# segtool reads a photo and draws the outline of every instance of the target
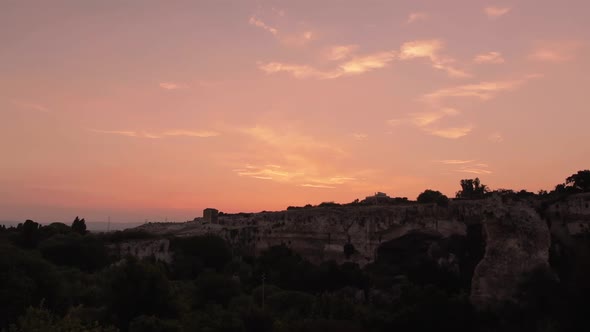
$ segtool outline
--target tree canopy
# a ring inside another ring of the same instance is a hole
[[[464,179],[460,181],[460,184],[462,189],[456,193],[456,198],[471,199],[479,199],[483,198],[485,194],[489,192],[489,188],[485,185],[480,182],[479,177],[474,179]]]

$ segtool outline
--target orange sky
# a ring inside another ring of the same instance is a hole
[[[325,201],[347,202],[381,191],[413,199],[427,187],[453,196],[460,179],[478,177],[491,188],[550,189],[574,172],[590,167],[588,91],[590,84],[590,1],[583,0],[315,1],[20,1],[3,1],[0,7],[0,220],[71,221],[77,214],[95,222],[111,216],[113,221],[184,220],[199,216],[204,207],[215,207],[227,212],[271,210]]]

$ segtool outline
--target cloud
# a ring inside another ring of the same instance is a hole
[[[217,132],[213,131],[196,131],[184,130],[180,130],[176,129],[178,130],[172,130],[166,131],[161,133],[160,136],[178,136],[199,137],[204,138],[209,137],[213,137],[221,135]]]
[[[365,140],[368,138],[368,135],[363,133],[353,133],[353,135],[351,136],[353,136],[355,140],[360,140],[358,141]]]
[[[407,117],[399,119],[391,119],[387,121],[388,125],[392,126],[396,126],[402,124],[407,124],[415,126],[420,128],[427,127],[448,116],[456,116],[461,112],[452,108],[442,108],[437,111],[423,112],[410,113]]]
[[[169,90],[183,89],[188,88],[188,86],[184,84],[177,83],[171,82],[161,82],[163,83],[159,83],[159,86],[164,89]]]
[[[267,74],[273,74],[282,72],[287,73],[298,79],[332,79],[350,75],[356,75],[386,67],[389,63],[395,59],[395,52],[379,52],[377,53],[355,57],[341,64],[337,68],[330,70],[321,70],[308,65],[302,65],[277,62],[259,63],[258,68]]]
[[[488,140],[495,143],[500,143],[504,141],[503,135],[501,133],[497,132],[496,133],[492,133],[492,134],[488,136]]]
[[[425,57],[430,58],[434,62],[438,59],[437,52],[442,49],[443,45],[442,41],[438,40],[417,40],[402,44],[400,53],[399,57],[403,60]]]
[[[251,16],[248,21],[249,24],[255,26],[264,30],[271,34],[279,41],[283,44],[296,47],[298,46],[302,46],[317,38],[314,32],[310,30],[301,31],[294,33],[285,33],[272,26],[269,25],[260,19],[254,16]],[[285,14],[284,10],[273,10],[274,14],[283,17]]]
[[[430,125],[447,116],[454,116],[459,114],[458,110],[450,108],[445,108],[435,112],[413,113],[411,116],[411,120],[416,126],[421,127],[429,126]]]
[[[505,60],[499,52],[487,52],[489,53],[480,54],[476,56],[473,60],[473,62],[480,64],[498,64],[503,63],[506,61]]]
[[[20,101],[12,101],[12,104],[18,107],[23,109],[36,111],[41,112],[46,112],[44,113],[50,112],[50,109],[42,105],[35,103],[26,102]]]
[[[362,172],[346,170],[350,164],[344,161],[350,156],[341,147],[300,132],[290,126],[280,128],[276,126],[266,126],[259,125],[251,127],[236,128],[236,132],[244,136],[239,141],[245,144],[241,149],[242,153],[236,161],[240,165],[232,171],[239,176],[253,178],[298,186],[337,187],[341,185],[359,185],[359,177]],[[245,166],[244,161],[248,162]]]
[[[286,63],[276,62],[271,62],[267,63],[259,63],[258,68],[267,74],[272,74],[284,72],[289,74],[295,78],[300,79],[306,79],[310,78],[319,79],[327,79],[336,78],[342,75],[342,74],[336,71],[323,71],[307,65],[290,64]]]
[[[500,17],[503,16],[508,13],[511,9],[510,7],[503,7],[489,6],[484,8],[484,11],[487,16],[491,19],[495,19]]]
[[[433,162],[435,162],[447,165],[454,165],[469,164],[475,162],[475,160],[463,160],[455,159],[451,159],[449,160],[437,160]]]
[[[440,129],[426,129],[428,130],[426,131],[432,135],[444,138],[453,139],[457,139],[465,136],[469,134],[472,130],[472,125],[467,125],[469,126],[459,127],[448,128]]]
[[[459,115],[461,113],[457,110],[452,108],[443,108],[437,111],[427,112],[411,113],[407,118],[397,119],[391,119],[387,121],[388,125],[395,126],[402,124],[406,124],[414,126],[431,135],[437,136],[450,139],[455,139],[468,135],[472,129],[471,125],[462,127],[442,128],[436,125],[438,121],[446,117]]]
[[[294,152],[301,152],[301,150],[318,150],[329,151],[338,154],[343,154],[343,150],[340,148],[318,140],[311,136],[306,135],[290,130],[284,130],[278,131],[272,128],[263,126],[256,126],[239,129],[240,132],[274,147],[279,148],[283,151]]]
[[[540,77],[540,75],[529,75],[522,79],[501,81],[482,82],[475,84],[470,84],[440,89],[423,96],[423,99],[429,101],[434,101],[445,98],[456,97],[464,97],[477,98],[483,100],[488,100],[494,97],[501,92],[515,90],[530,80],[536,78]]]
[[[578,41],[543,41],[537,43],[533,51],[529,55],[529,59],[537,61],[548,62],[553,62],[557,63],[562,62],[566,62],[575,59],[576,54],[583,44]]]
[[[89,129],[89,131],[97,133],[118,135],[122,136],[147,138],[156,139],[169,136],[178,136],[195,137],[204,138],[217,136],[221,135],[219,133],[212,131],[202,131],[178,130],[171,130],[165,131],[158,133],[151,133],[143,131],[141,132],[125,130],[105,130]]]
[[[294,177],[303,175],[303,173],[297,172],[291,172],[280,169],[276,167],[264,167],[249,165],[247,165],[243,168],[233,170],[240,176],[252,177],[254,178],[268,180],[276,180],[285,181],[294,178]]]
[[[433,162],[451,166],[455,166],[460,168],[454,169],[454,171],[459,172],[475,174],[492,174],[492,171],[489,170],[488,164],[480,162],[476,160],[437,160]]]
[[[318,188],[325,189],[335,189],[336,187],[324,185],[312,184],[305,183],[300,185],[302,187]]]
[[[390,51],[386,51],[353,58],[353,59],[344,63],[339,66],[343,74],[359,74],[386,67],[389,63],[395,59],[397,53]]]
[[[272,12],[281,17],[284,17],[286,15],[286,11],[283,9],[281,9],[273,7],[271,9]]]
[[[358,45],[354,45],[350,44],[352,45],[341,45],[333,46],[327,49],[324,53],[325,58],[331,61],[335,61],[347,58],[354,52],[358,49]]]
[[[471,77],[471,75],[465,71],[454,67],[450,64],[456,61],[455,60],[447,57],[443,57],[439,54],[443,47],[443,41],[436,39],[430,40],[419,40],[407,42],[401,45],[399,59],[402,60],[408,60],[420,58],[428,58],[430,61],[433,68],[445,71],[450,77],[463,78]]]
[[[410,13],[406,22],[408,24],[414,23],[414,22],[427,20],[429,17],[430,16],[426,13],[422,12],[412,12],[414,13]]]
[[[470,168],[466,167],[461,169],[455,170],[458,172],[470,173],[479,175],[484,174],[492,174],[492,171],[484,169],[478,168]]]
[[[138,136],[136,132],[134,131],[112,131],[104,130],[88,129],[91,131],[96,133],[111,134],[125,136],[132,137],[136,137]]]
[[[239,176],[265,180],[270,180],[283,183],[295,184],[302,187],[321,188],[328,188],[332,189],[339,185],[346,184],[358,180],[354,177],[340,176],[318,177],[301,170],[297,170],[293,168],[288,169],[284,167],[276,165],[272,165],[258,166],[249,164],[244,167],[232,170]]]
[[[250,24],[263,29],[269,32],[273,35],[276,36],[278,35],[278,31],[277,29],[266,24],[266,23],[259,19],[254,16],[251,16],[249,20],[249,24]]]

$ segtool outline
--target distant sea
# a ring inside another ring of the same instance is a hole
[[[88,231],[94,232],[98,232],[113,231],[122,230],[139,226],[145,223],[140,222],[111,222],[110,224],[107,222],[95,222],[87,221],[86,223]],[[14,222],[16,221],[0,221],[0,225],[4,225],[8,227],[12,226],[16,227],[19,223],[23,223],[25,221]],[[47,225],[51,223],[43,223],[42,221],[41,225]]]

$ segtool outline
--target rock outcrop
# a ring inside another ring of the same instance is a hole
[[[484,257],[476,268],[472,279],[471,302],[480,309],[491,307],[507,302],[513,302],[525,275],[537,269],[550,269],[549,264],[550,233],[547,224],[530,205],[521,203],[504,204],[499,198],[489,201],[483,211],[484,219],[483,223],[486,240],[486,247]]]
[[[155,234],[181,236],[212,234],[220,236],[230,243],[236,253],[255,254],[273,245],[285,245],[312,262],[331,260],[341,263],[348,261],[357,263],[362,266],[375,260],[379,247],[385,242],[400,238],[409,233],[421,232],[431,234],[441,239],[457,236],[465,236],[468,229],[484,229],[485,236],[475,239],[485,239],[485,255],[476,267],[472,279],[471,301],[480,309],[507,301],[513,301],[523,276],[536,268],[549,268],[548,258],[552,235],[562,237],[588,228],[590,224],[590,195],[578,195],[543,206],[539,200],[512,200],[505,197],[494,197],[483,200],[452,200],[447,208],[432,204],[422,204],[410,203],[403,205],[314,207],[275,212],[220,214],[216,223],[209,223],[200,218],[184,223],[157,223],[142,225],[139,229]],[[168,261],[172,257],[167,248],[162,251],[162,244],[135,244],[120,250],[141,256],[150,256],[149,250],[154,250],[154,255]],[[455,256],[446,255],[440,265],[456,266]],[[344,249],[346,244],[348,253]]]

